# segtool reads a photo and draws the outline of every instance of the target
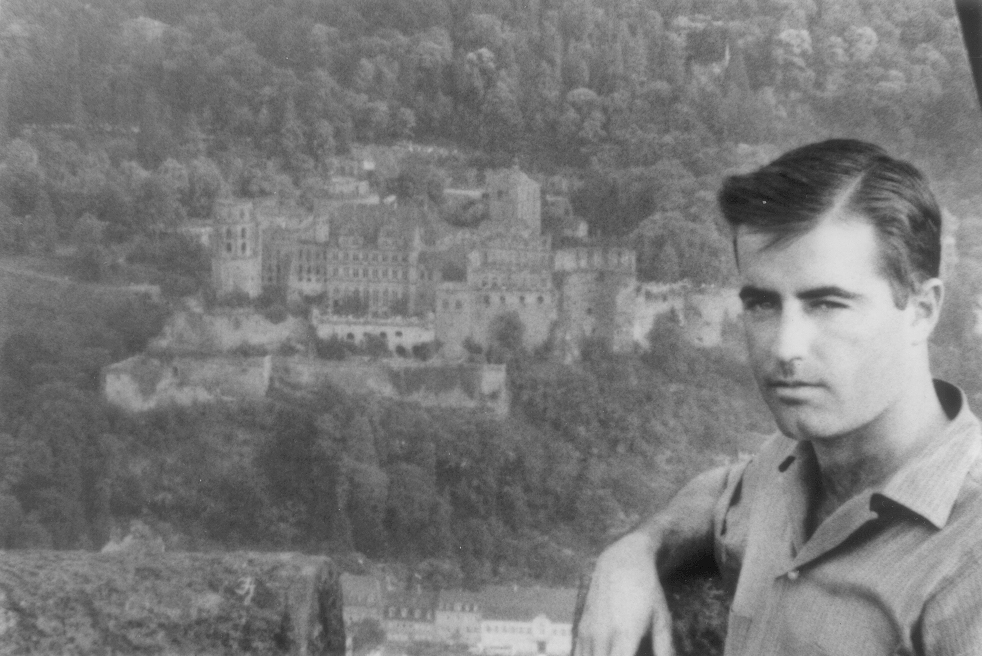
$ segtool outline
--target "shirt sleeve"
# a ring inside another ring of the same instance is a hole
[[[944,585],[939,592],[929,599],[924,608],[921,627],[923,649],[921,653],[925,656],[965,656],[982,654],[982,553],[976,548]]]
[[[752,477],[754,459],[748,458],[738,461],[729,468],[724,489],[717,502],[713,513],[714,535],[714,553],[716,562],[725,584],[734,589],[742,561],[746,543],[748,511],[750,504],[747,497],[751,492],[752,483],[745,482],[749,470]]]

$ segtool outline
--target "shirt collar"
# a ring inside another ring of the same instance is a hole
[[[951,421],[926,450],[898,471],[879,490],[873,490],[870,502],[871,506],[884,498],[911,511],[940,529],[947,523],[969,469],[982,453],[982,428],[979,421],[969,408],[964,393],[958,387],[940,380],[934,380],[935,390]],[[778,468],[782,473],[794,463],[799,466],[813,456],[808,442],[796,442],[784,458],[779,460]],[[806,493],[806,482],[799,479],[801,471],[787,483],[797,486],[796,495],[802,497],[803,504]],[[804,512],[803,507],[796,510]]]
[[[882,488],[874,493],[906,508],[927,520],[937,528],[941,528],[947,523],[968,471],[982,451],[982,429],[977,418],[968,407],[965,395],[959,388],[940,380],[935,380],[935,388],[939,398],[951,418],[950,422],[928,449],[893,475]]]

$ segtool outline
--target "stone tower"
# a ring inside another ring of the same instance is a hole
[[[541,201],[540,186],[516,166],[487,173],[487,186],[489,223],[495,228],[510,232],[530,233],[534,235],[541,235]]]
[[[237,292],[246,294],[250,299],[259,296],[262,290],[261,266],[262,244],[259,225],[251,201],[239,199],[224,199],[216,202],[214,214],[214,231],[212,261],[213,288],[218,298],[227,297]]]

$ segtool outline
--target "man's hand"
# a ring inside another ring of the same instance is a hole
[[[672,644],[671,619],[664,593],[656,571],[654,546],[650,536],[643,533],[631,533],[613,544],[600,555],[594,570],[578,627],[574,656],[634,656],[644,636],[651,629],[654,656],[675,656]]]

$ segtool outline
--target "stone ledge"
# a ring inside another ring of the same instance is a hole
[[[8,551],[0,555],[0,656],[23,654],[38,656],[70,654],[135,654],[215,656],[240,653],[344,656],[345,644],[339,571],[328,558],[286,553],[108,553],[41,551],[28,552]]]

